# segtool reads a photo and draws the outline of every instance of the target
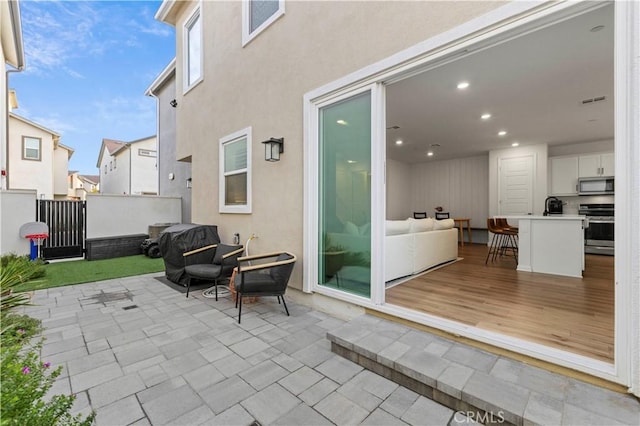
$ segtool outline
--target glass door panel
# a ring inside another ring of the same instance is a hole
[[[319,215],[318,280],[320,285],[367,297],[371,295],[371,92],[366,92],[319,109]]]

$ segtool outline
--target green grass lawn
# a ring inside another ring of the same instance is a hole
[[[15,289],[18,291],[28,291],[69,285],[124,277],[164,271],[164,263],[162,258],[152,259],[142,255],[117,258],[91,261],[83,260],[51,263],[44,266],[46,271],[45,277],[24,283]]]

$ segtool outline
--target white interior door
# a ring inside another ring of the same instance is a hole
[[[532,155],[508,158],[501,158],[499,165],[499,214],[504,215],[521,215],[531,214],[533,210],[533,175],[534,159]]]

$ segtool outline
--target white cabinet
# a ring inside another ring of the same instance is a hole
[[[592,154],[579,156],[579,164],[578,173],[579,177],[589,177],[610,176],[614,176],[615,157],[613,153],[605,153],[603,154]]]
[[[549,161],[550,178],[549,195],[577,195],[577,186],[579,162],[579,158],[575,155],[570,157],[551,157]]]

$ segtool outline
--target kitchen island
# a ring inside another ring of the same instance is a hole
[[[584,268],[584,231],[583,224],[586,217],[575,215],[559,215],[539,216],[529,215],[515,216],[495,216],[512,221],[518,221],[518,271],[535,272],[582,278],[582,272]]]

